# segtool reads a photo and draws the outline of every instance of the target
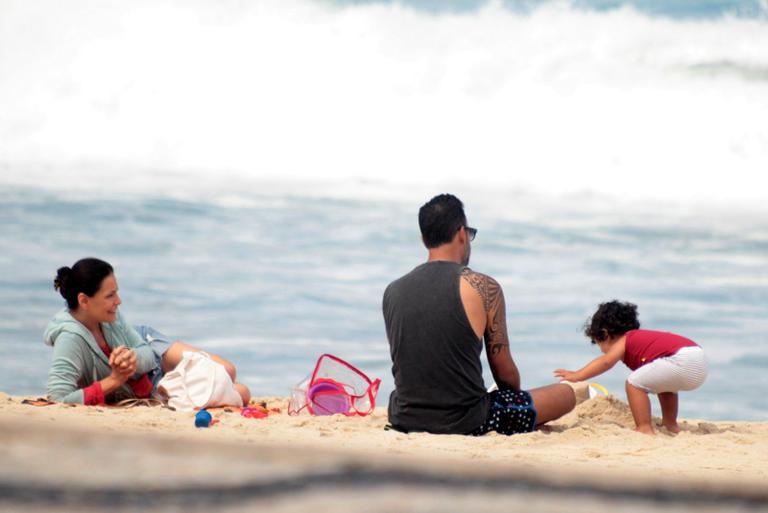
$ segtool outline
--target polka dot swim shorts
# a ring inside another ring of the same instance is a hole
[[[491,431],[495,431],[504,435],[532,432],[535,428],[537,415],[531,396],[527,391],[495,390],[489,394],[491,406],[486,421],[469,435],[476,436],[481,436]]]

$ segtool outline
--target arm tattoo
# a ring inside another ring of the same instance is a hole
[[[462,276],[480,295],[483,301],[486,313],[490,313],[494,305],[498,300],[501,293],[501,288],[496,281],[483,274],[477,273],[468,268],[464,268],[462,272]]]
[[[486,326],[484,336],[489,357],[494,357],[509,346],[506,322],[505,302],[501,287],[493,278],[473,271],[466,267],[462,272],[462,278],[466,280],[468,284],[478,292],[482,300],[487,316]]]

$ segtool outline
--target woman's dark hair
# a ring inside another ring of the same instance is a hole
[[[78,307],[78,296],[81,292],[91,297],[98,291],[102,282],[105,278],[113,273],[113,267],[107,262],[94,258],[85,258],[78,261],[70,268],[65,266],[58,269],[56,277],[54,279],[54,289],[58,290],[67,303],[69,309],[73,310]]]
[[[466,224],[466,217],[464,213],[462,202],[456,197],[450,194],[442,194],[434,197],[420,208],[418,217],[420,229],[424,243],[427,248],[434,248],[452,241],[457,231]]]
[[[627,302],[621,302],[615,300],[600,304],[594,315],[584,324],[584,334],[591,339],[593,344],[623,335],[627,332],[634,329],[638,329],[640,325],[637,314],[637,305]]]

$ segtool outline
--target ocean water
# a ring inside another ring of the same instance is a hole
[[[304,194],[244,194],[240,201],[184,199],[152,194],[127,197],[60,196],[56,191],[13,187],[0,194],[3,278],[0,282],[0,390],[18,394],[43,394],[50,352],[40,336],[47,321],[64,303],[51,286],[56,267],[96,254],[115,265],[126,317],[132,322],[149,324],[167,333],[235,360],[242,380],[257,394],[286,395],[310,371],[316,358],[325,351],[343,357],[383,382],[381,400],[392,390],[388,350],[381,313],[381,294],[388,283],[424,260],[416,220],[417,203]],[[616,297],[638,303],[643,326],[682,333],[705,346],[713,368],[707,384],[680,400],[682,416],[716,419],[766,419],[764,395],[768,321],[768,222],[763,214],[669,210],[616,204],[595,206],[586,214],[582,201],[548,206],[515,190],[497,194],[492,207],[481,206],[482,193],[458,189],[466,201],[470,222],[481,230],[473,246],[472,267],[495,276],[505,289],[511,346],[527,387],[547,384],[556,367],[576,368],[599,354],[581,334],[581,326],[599,302]],[[621,396],[627,370],[620,365],[595,380]]]
[[[115,265],[126,317],[228,357],[237,363],[241,378],[257,395],[287,395],[324,351],[341,356],[383,382],[379,402],[384,403],[392,385],[380,303],[386,285],[425,259],[416,221],[417,208],[434,194],[452,191],[465,201],[469,222],[480,230],[473,247],[472,268],[495,276],[505,289],[511,345],[526,387],[551,383],[554,367],[579,367],[598,353],[581,334],[581,326],[599,302],[614,298],[637,302],[644,327],[674,331],[699,341],[710,357],[711,375],[704,387],[681,398],[681,415],[694,418],[767,420],[768,354],[768,20],[765,2],[736,1],[406,2],[264,1],[75,1],[71,2],[0,0],[0,390],[12,394],[43,395],[51,350],[41,342],[43,327],[64,302],[51,287],[56,269],[85,256],[100,256]],[[619,366],[595,380],[620,396],[628,370]]]

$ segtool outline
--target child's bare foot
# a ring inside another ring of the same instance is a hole
[[[642,425],[638,425],[635,430],[638,432],[649,435],[655,435],[655,433],[653,429],[650,424],[644,424]]]
[[[679,426],[676,422],[672,423],[668,423],[666,422],[664,423],[663,424],[664,428],[671,433],[676,434],[680,432],[680,430]]]

